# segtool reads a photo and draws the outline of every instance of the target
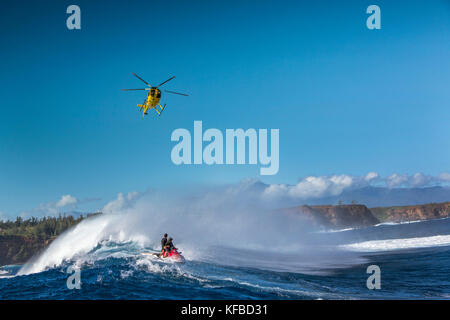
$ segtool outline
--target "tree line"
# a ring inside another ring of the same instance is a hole
[[[53,238],[60,234],[66,230],[82,221],[85,218],[99,214],[100,213],[93,213],[85,216],[81,215],[75,219],[72,215],[66,216],[60,215],[56,217],[46,217],[40,218],[32,217],[28,219],[24,219],[21,217],[17,217],[15,221],[0,221],[0,235],[7,236],[15,235],[18,236],[23,236],[36,239],[48,239]]]

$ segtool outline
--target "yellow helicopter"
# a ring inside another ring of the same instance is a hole
[[[175,78],[175,76],[173,76],[167,80],[163,82],[157,86],[152,86],[136,74],[132,72],[132,74],[146,84],[150,88],[132,89],[122,89],[120,90],[127,91],[145,90],[149,91],[146,99],[143,104],[137,104],[141,112],[143,109],[143,119],[149,109],[155,109],[159,116],[160,116],[166,105],[162,106],[159,102],[161,98],[161,90],[157,89],[169,81]],[[172,91],[164,90],[166,93],[176,94],[184,96],[189,96],[186,94]],[[159,111],[157,107],[160,107]]]

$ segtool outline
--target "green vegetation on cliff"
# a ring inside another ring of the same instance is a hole
[[[20,264],[25,262],[34,255],[42,250],[61,233],[77,224],[85,218],[82,215],[76,219],[72,216],[60,216],[56,217],[46,217],[39,219],[33,217],[29,219],[25,220],[19,217],[14,221],[8,221],[4,222],[0,221],[0,265],[11,264]],[[85,217],[88,217],[97,214],[89,214]]]
[[[70,227],[75,225],[83,219],[83,215],[76,219],[72,216],[63,217],[59,216],[57,217],[46,217],[39,219],[33,217],[24,221],[21,217],[17,217],[15,221],[0,222],[0,236],[23,236],[29,238],[45,240],[45,239],[49,239],[58,235]]]
[[[392,222],[400,222],[420,220],[437,219],[442,218],[446,218],[450,216],[450,202],[445,202],[441,203],[431,203],[420,205],[403,206],[381,207],[372,208],[370,209],[374,216],[383,222],[387,221]]]

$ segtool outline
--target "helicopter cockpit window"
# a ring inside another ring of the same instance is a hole
[[[151,96],[154,96],[155,94],[155,90],[151,90]]]
[[[158,92],[156,96],[157,98],[161,98],[161,92]]]

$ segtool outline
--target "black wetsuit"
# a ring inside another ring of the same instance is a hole
[[[164,249],[164,247],[167,243],[168,241],[167,237],[163,237],[161,241],[161,248]]]
[[[172,241],[167,241],[167,242],[164,248],[164,253],[162,253],[166,255],[170,254],[171,251],[175,248]]]

